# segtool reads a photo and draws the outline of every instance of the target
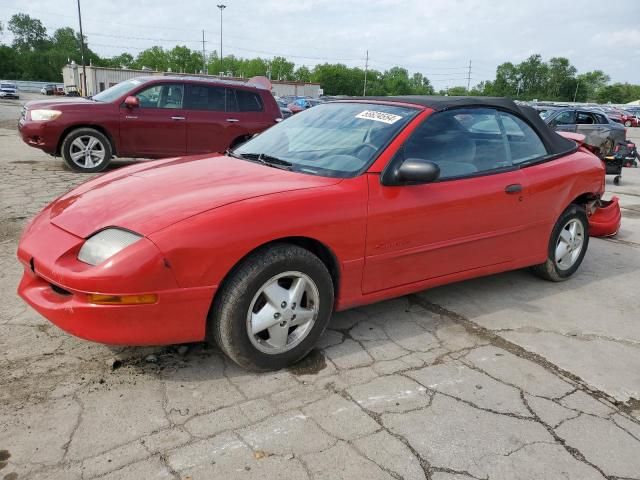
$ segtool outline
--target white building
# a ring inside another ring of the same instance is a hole
[[[150,70],[140,70],[124,69],[90,66],[86,66],[87,82],[87,92],[82,92],[83,86],[83,71],[82,66],[72,63],[62,68],[64,86],[74,86],[85,95],[94,95],[120,82],[140,76],[165,75],[183,75],[172,72],[161,72]],[[310,83],[279,81],[272,80],[272,93],[277,96],[288,96],[292,95],[316,98],[321,94],[321,86],[316,83]],[[233,77],[222,77],[228,80],[247,81],[249,79]],[[194,75],[208,78],[221,78],[211,75]],[[187,77],[195,74],[183,74]]]

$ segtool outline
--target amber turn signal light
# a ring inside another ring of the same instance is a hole
[[[121,296],[117,295],[95,294],[88,294],[88,303],[104,305],[123,305],[146,304],[152,304],[157,302],[158,298],[157,294],[129,295],[125,295]]]

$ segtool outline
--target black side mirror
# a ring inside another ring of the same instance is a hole
[[[392,171],[387,173],[382,181],[386,185],[419,184],[432,182],[438,179],[440,172],[439,166],[434,162],[418,158],[408,158],[402,162],[399,166]]]

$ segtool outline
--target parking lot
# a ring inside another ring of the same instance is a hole
[[[27,220],[54,198],[91,176],[66,171],[61,162],[23,144],[15,129],[21,101],[0,101],[0,326],[0,477],[7,479],[208,479],[212,478],[417,479],[448,480],[481,479],[640,479],[640,169],[626,169],[619,187],[607,176],[607,196],[619,195],[623,209],[622,229],[614,239],[592,239],[580,272],[561,285],[545,282],[522,270],[442,287],[334,315],[318,349],[293,369],[257,375],[234,366],[213,347],[202,344],[157,348],[115,348],[86,342],[62,332],[25,305],[15,293],[22,269],[14,256],[19,236]],[[628,136],[640,144],[640,128],[630,129]],[[117,160],[114,169],[130,162]]]

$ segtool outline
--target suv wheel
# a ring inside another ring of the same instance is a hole
[[[577,271],[587,251],[589,241],[588,220],[584,207],[573,204],[563,212],[553,229],[548,248],[548,257],[545,263],[532,267],[533,273],[542,278],[551,281],[558,282],[566,280]]]
[[[209,335],[232,360],[241,366],[255,370],[276,370],[290,365],[301,359],[309,353],[327,326],[333,309],[334,293],[332,279],[324,263],[316,256],[307,250],[293,244],[277,244],[257,251],[250,255],[238,265],[218,293],[211,312],[208,325]]]
[[[103,134],[97,130],[90,128],[82,128],[71,131],[62,142],[61,153],[66,163],[72,170],[90,173],[102,171],[107,167],[112,158],[112,148],[109,139]]]

